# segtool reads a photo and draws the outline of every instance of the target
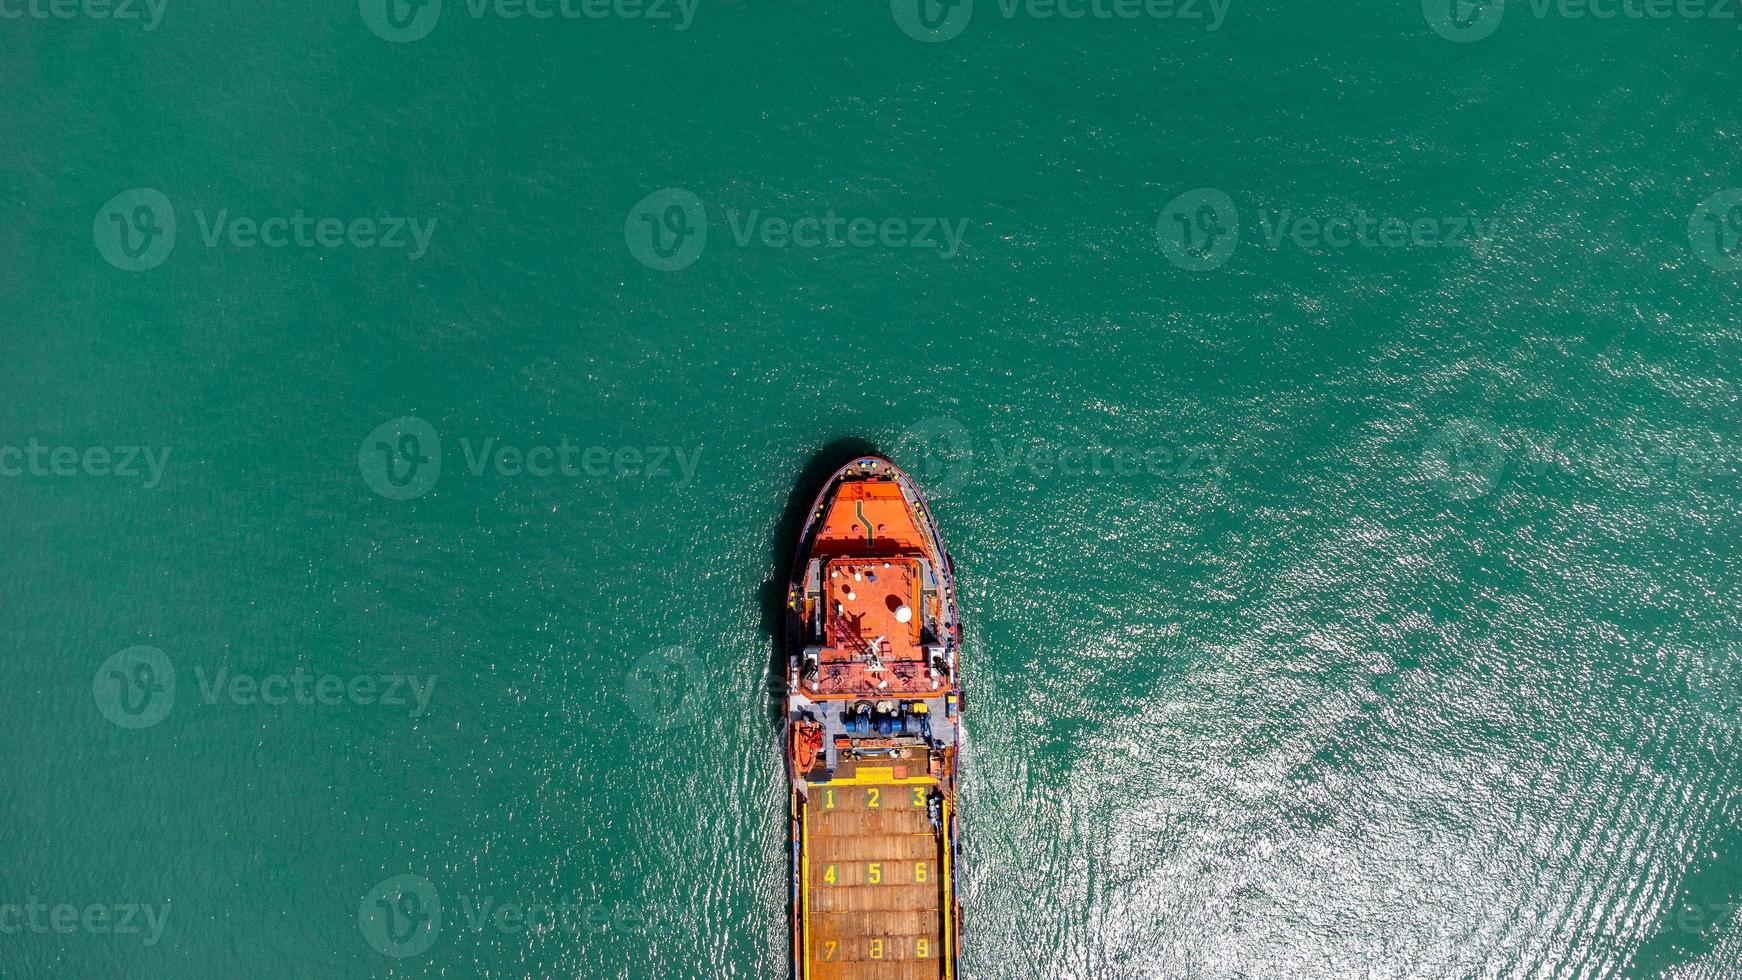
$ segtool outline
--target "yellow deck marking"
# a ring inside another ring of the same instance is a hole
[[[954,975],[953,967],[954,961],[952,953],[954,936],[955,915],[952,890],[951,864],[950,815],[950,800],[946,797],[942,803],[943,876],[944,898],[942,913],[944,917],[944,964],[946,980],[950,980]]]
[[[810,785],[827,787],[836,786],[904,785],[935,785],[939,781],[934,777],[927,775],[896,778],[892,767],[861,767],[853,776],[822,782],[815,782]]]
[[[801,980],[808,980],[811,955],[811,948],[809,942],[809,931],[810,915],[809,911],[808,836],[808,816],[801,815],[800,831],[801,835],[801,897],[802,921],[803,975]],[[794,797],[796,806],[797,794],[795,790]]]

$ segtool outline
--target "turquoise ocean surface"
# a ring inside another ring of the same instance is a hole
[[[929,490],[960,578],[971,742],[962,800],[965,979],[1742,978],[1742,8],[1723,0],[864,0],[316,0],[292,5],[139,0],[0,0],[0,978],[784,978],[787,974],[785,786],[773,713],[773,611],[795,500],[855,451],[884,451]]]

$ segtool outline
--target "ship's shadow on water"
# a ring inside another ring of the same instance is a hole
[[[785,595],[796,547],[811,505],[832,473],[861,456],[878,454],[876,447],[862,438],[843,438],[831,442],[812,455],[800,472],[772,535],[771,573],[762,588],[762,614],[764,631],[769,641],[769,657],[766,674],[767,708],[770,723],[777,728],[783,723],[785,704]]]

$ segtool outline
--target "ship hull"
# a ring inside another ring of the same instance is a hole
[[[958,977],[962,913],[958,895],[957,775],[961,742],[959,660],[961,634],[952,564],[929,504],[914,481],[886,458],[864,455],[832,474],[807,513],[787,585],[785,639],[786,695],[784,744],[790,789],[792,965],[796,980],[903,980]]]

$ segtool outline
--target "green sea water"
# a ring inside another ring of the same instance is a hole
[[[282,5],[0,1],[0,975],[7,978],[786,977],[786,796],[771,704],[774,607],[795,513],[826,469],[867,448],[889,453],[929,490],[960,580],[971,740],[962,796],[965,978],[1742,978],[1742,517],[1738,503],[1742,266],[1742,20],[1727,6],[1511,3],[930,3],[401,4],[331,0]]]

